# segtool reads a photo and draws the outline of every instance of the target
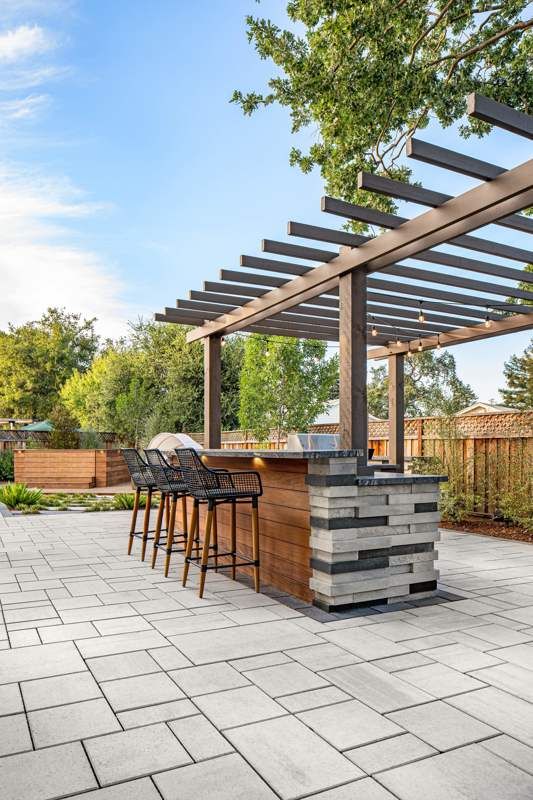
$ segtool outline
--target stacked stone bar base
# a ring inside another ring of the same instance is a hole
[[[357,475],[357,460],[350,457],[309,461],[307,478],[311,515],[312,576],[309,584],[315,595],[314,604],[327,611],[376,604],[381,602],[392,603],[431,596],[436,590],[438,575],[436,568],[439,514],[438,509],[439,485],[445,477],[376,473],[373,477]]]

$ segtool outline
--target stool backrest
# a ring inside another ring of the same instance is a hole
[[[202,462],[196,451],[191,448],[176,448],[175,451],[180,469],[188,490],[192,496],[200,499],[209,497],[210,493],[219,489],[219,482],[215,472],[206,467]]]
[[[156,449],[147,449],[144,453],[156,480],[159,488],[164,491],[171,492],[185,492],[186,488],[181,471],[178,467],[171,465],[160,450]]]
[[[131,479],[135,486],[154,486],[156,482],[155,478],[150,468],[140,455],[139,451],[133,448],[123,448],[121,452],[127,466]]]

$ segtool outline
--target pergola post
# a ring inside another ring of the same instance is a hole
[[[220,448],[221,444],[221,336],[214,335],[204,338],[204,446],[208,448]]]
[[[362,449],[364,456],[359,460],[366,465],[367,461],[368,433],[367,392],[367,341],[366,312],[366,272],[362,269],[357,269],[339,277],[339,359],[340,385],[339,390],[340,448],[345,449]]]
[[[402,352],[388,356],[388,388],[389,410],[389,461],[399,466],[402,472],[404,468],[404,356]]]

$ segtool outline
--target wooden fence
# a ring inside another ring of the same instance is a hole
[[[460,416],[449,419],[434,417],[405,419],[405,455],[408,463],[414,458],[428,458],[437,457],[462,491],[472,497],[475,511],[492,513],[497,509],[498,496],[519,484],[531,487],[531,478],[533,466],[533,410],[519,413],[501,413]],[[250,434],[245,431],[227,431],[222,433],[222,449],[252,449],[257,447],[275,449],[286,446],[286,437],[278,443],[273,434],[267,442],[260,443]],[[374,448],[375,456],[388,457],[388,420],[369,421],[369,437],[368,446]],[[309,431],[319,433],[338,433],[338,424],[310,426]],[[192,438],[203,444],[203,433],[192,433]]]

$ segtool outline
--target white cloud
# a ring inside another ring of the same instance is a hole
[[[16,28],[0,33],[0,62],[7,63],[14,63],[38,55],[42,55],[55,47],[55,39],[39,25],[21,25]]]
[[[0,242],[0,329],[6,329],[8,321],[17,324],[39,317],[49,306],[64,306],[69,310],[81,313],[85,316],[98,318],[98,330],[102,335],[115,337],[124,333],[126,320],[134,315],[121,298],[124,287],[114,268],[91,250],[72,244],[72,233],[64,227],[66,221],[92,214],[98,206],[84,201],[81,194],[66,181],[60,181],[33,174],[29,174],[0,165],[0,225],[4,233]]]
[[[50,97],[44,93],[39,95],[29,95],[24,98],[4,101],[0,102],[0,124],[3,120],[12,121],[33,118],[39,114],[49,103]]]

